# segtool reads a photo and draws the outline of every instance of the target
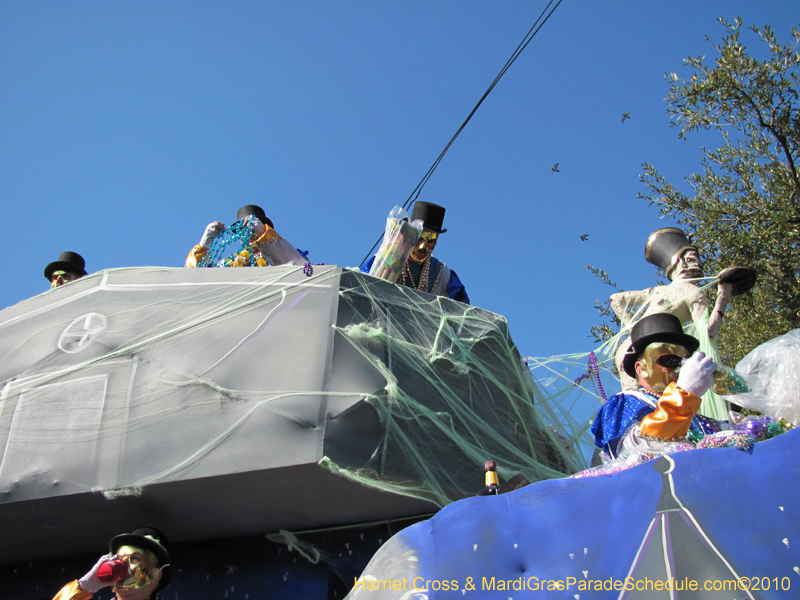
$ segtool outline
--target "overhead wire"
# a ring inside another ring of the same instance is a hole
[[[550,10],[554,0],[550,0],[500,71],[440,154],[401,207],[407,209],[419,196],[423,188],[451,146],[469,122],[480,106],[502,77],[562,2],[562,0],[558,0]],[[383,232],[360,263],[361,266],[366,262],[381,242],[384,235]]]

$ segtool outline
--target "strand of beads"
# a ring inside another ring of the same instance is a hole
[[[593,377],[593,382],[595,389],[599,394],[602,398],[604,402],[609,401],[605,393],[600,379],[599,370],[599,366],[595,354],[592,350],[589,354],[589,364]]]
[[[419,280],[417,284],[414,283],[413,277],[408,266],[408,260],[402,269],[403,282],[405,286],[409,286],[409,280],[410,282],[410,287],[423,291],[428,292],[428,281],[430,265],[430,256],[424,263],[422,267]]]
[[[250,241],[254,233],[254,229],[251,223],[246,223],[238,221],[212,241],[211,246],[203,259],[197,267],[233,266],[235,260],[240,257],[246,260],[248,265],[255,265],[260,257],[256,249],[251,246]],[[231,246],[237,242],[239,246]]]

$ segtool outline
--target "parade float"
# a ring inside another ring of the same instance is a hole
[[[560,598],[617,600],[644,599],[690,599],[749,600],[793,597],[800,586],[798,479],[798,431],[793,428],[800,420],[800,330],[791,331],[754,349],[733,369],[720,366],[709,367],[707,395],[698,390],[697,406],[722,417],[722,421],[697,413],[690,428],[674,438],[643,435],[631,413],[609,411],[614,418],[624,418],[617,434],[635,443],[626,450],[609,456],[602,429],[616,423],[602,415],[613,403],[647,396],[665,399],[672,382],[661,395],[646,372],[630,368],[645,349],[664,347],[663,353],[676,352],[680,345],[718,357],[715,341],[707,333],[718,331],[727,298],[719,293],[715,310],[709,312],[706,294],[710,287],[735,295],[746,292],[756,282],[753,270],[734,266],[707,280],[697,266],[696,250],[676,227],[656,231],[647,243],[665,232],[670,242],[662,245],[664,265],[690,264],[693,272],[664,286],[611,296],[622,319],[621,331],[593,353],[526,360],[539,384],[541,401],[559,415],[560,428],[578,454],[586,455],[586,434],[590,424],[599,446],[591,462],[596,465],[563,478],[541,481],[508,493],[461,500],[397,534],[375,554],[346,597],[351,600],[429,600],[433,598]],[[669,417],[659,399],[654,421],[667,426]],[[624,369],[633,384],[616,379]],[[653,334],[655,323],[669,326]],[[696,420],[712,427],[693,428]]]
[[[399,286],[360,272],[332,266],[219,269],[131,268],[98,272],[0,311],[0,524],[0,572],[5,598],[49,600],[62,585],[86,572],[112,535],[149,524],[169,533],[176,567],[167,597],[312,598],[342,597],[380,544],[403,527],[480,488],[480,467],[488,455],[531,482],[563,476],[581,469],[567,443],[550,428],[535,401],[535,386],[501,315]]]
[[[800,582],[797,553],[797,431],[783,434],[796,419],[799,340],[790,336],[754,353],[739,369],[754,382],[742,401],[775,416],[731,424],[729,437],[708,436],[696,445],[635,454],[595,467],[589,424],[614,384],[614,342],[593,353],[546,359],[521,358],[503,316],[350,269],[308,263],[258,268],[132,268],[101,271],[0,311],[0,524],[0,580],[7,598],[45,600],[92,565],[111,535],[149,524],[169,533],[174,568],[164,597],[283,598],[350,598],[525,597],[535,592],[551,598],[777,598]],[[503,485],[495,497],[472,498],[481,486],[481,467],[488,458],[496,460]],[[739,581],[746,577],[758,589],[688,590],[689,581]],[[666,596],[635,587],[639,580],[672,582]],[[381,248],[379,268],[396,275],[395,260]],[[414,245],[403,235],[403,253]]]

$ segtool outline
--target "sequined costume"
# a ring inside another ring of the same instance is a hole
[[[683,441],[690,429],[699,437],[716,430],[709,420],[696,416],[701,401],[700,398],[682,389],[672,382],[666,388],[660,398],[643,390],[627,390],[611,397],[598,413],[591,429],[595,436],[595,444],[611,458],[615,458],[624,452],[642,446],[646,446],[651,442]]]
[[[263,260],[254,259],[260,266],[270,266],[288,264],[303,266],[307,261],[305,257],[283,238],[269,225],[265,225],[265,231],[253,244],[258,250]],[[209,251],[207,247],[200,245],[195,245],[186,258],[185,267],[197,267]],[[232,266],[247,266],[251,260],[240,254],[234,258]]]
[[[92,598],[93,594],[82,590],[79,586],[78,579],[64,586],[54,597],[53,600],[87,600]]]
[[[403,285],[439,296],[444,296],[468,304],[470,303],[465,287],[457,276],[456,272],[450,269],[445,263],[430,255],[421,265],[411,260],[407,260],[402,272],[397,282],[398,285]],[[361,267],[361,271],[368,273],[375,259],[374,255]]]

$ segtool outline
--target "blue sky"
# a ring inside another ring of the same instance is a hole
[[[404,202],[496,75],[547,3],[540,1],[139,1],[133,2],[0,0],[0,186],[6,253],[0,308],[48,290],[42,269],[66,249],[83,254],[89,271],[128,266],[180,266],[210,220],[233,222],[240,205],[261,204],[279,232],[317,262],[356,267],[378,237],[390,208]],[[719,39],[724,32],[715,17],[741,15],[746,23],[772,24],[781,39],[800,21],[800,8],[796,1],[564,1],[477,112],[424,189],[419,199],[444,205],[448,215],[436,255],[457,271],[475,305],[505,315],[522,354],[540,356],[587,351],[595,347],[587,332],[599,320],[593,305],[609,295],[584,267],[588,263],[604,269],[625,290],[652,286],[656,269],[643,260],[648,233],[669,223],[637,196],[642,162],[651,162],[673,181],[699,169],[700,145],[718,141],[710,136],[679,141],[666,113],[664,72],[688,75],[684,56],[714,53],[703,36]]]

